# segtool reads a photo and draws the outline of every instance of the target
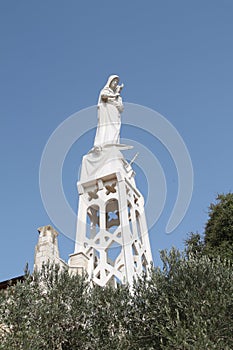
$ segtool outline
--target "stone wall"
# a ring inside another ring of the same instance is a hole
[[[39,235],[38,242],[35,248],[34,265],[34,270],[40,270],[43,264],[48,262],[53,263],[58,265],[62,268],[63,267],[68,268],[71,274],[75,273],[82,274],[87,271],[88,263],[88,258],[81,253],[73,254],[70,255],[69,263],[67,263],[60,258],[58,243],[58,232],[50,225],[49,225],[38,228]]]
[[[40,270],[43,264],[48,262],[57,264],[62,267],[68,266],[67,265],[60,257],[58,245],[58,241],[57,239],[58,233],[52,226],[48,225],[49,226],[45,226],[38,228],[39,235],[38,242],[35,248],[34,265],[34,269]]]

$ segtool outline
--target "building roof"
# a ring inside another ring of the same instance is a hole
[[[11,279],[0,282],[0,290],[3,289],[5,289],[9,287],[10,286],[14,285],[18,282],[22,282],[24,280],[25,276],[24,275],[20,275],[22,276],[15,277]]]

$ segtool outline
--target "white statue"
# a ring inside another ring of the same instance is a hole
[[[99,96],[98,105],[98,124],[94,144],[94,148],[97,149],[101,148],[106,145],[115,145],[120,143],[121,114],[123,110],[123,106],[122,99],[120,93],[124,85],[118,85],[119,81],[119,77],[116,75],[111,75],[108,79],[107,83],[101,91]]]

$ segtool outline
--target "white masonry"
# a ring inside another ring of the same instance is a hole
[[[35,269],[40,269],[43,263],[49,261],[69,269],[70,273],[82,273],[86,272],[91,283],[103,286],[108,284],[115,286],[119,283],[132,285],[134,279],[143,272],[147,273],[152,263],[152,257],[144,209],[144,198],[137,188],[134,179],[135,174],[130,163],[128,163],[121,152],[133,147],[120,144],[121,114],[123,110],[123,105],[120,93],[124,84],[119,85],[119,76],[111,75],[100,93],[98,103],[98,124],[93,148],[83,157],[81,175],[78,183],[79,201],[75,248],[67,264],[60,258],[57,241],[57,232],[50,226],[40,227],[39,232],[39,239],[35,251]]]
[[[119,149],[125,148],[121,145],[115,146],[104,147],[100,152],[93,151],[83,157],[81,176],[78,184],[79,202],[76,241],[74,254],[70,256],[69,267],[75,269],[82,266],[87,272],[91,281],[95,284],[102,286],[109,284],[114,286],[118,283],[128,283],[132,285],[134,279],[144,271],[147,272],[152,262],[152,258],[145,215],[144,208],[144,200],[142,195],[136,187],[134,177],[135,174],[131,166],[124,158]]]

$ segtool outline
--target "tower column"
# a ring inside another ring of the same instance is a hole
[[[82,268],[76,264],[83,264],[83,268],[88,272],[89,278],[93,283],[103,286],[110,284],[114,286],[118,283],[128,283],[131,285],[133,281],[143,270],[146,271],[152,260],[147,229],[144,213],[144,201],[142,196],[136,187],[133,170],[117,147],[111,146],[98,153],[94,152],[87,154],[83,159],[81,176],[78,186],[80,196],[79,202],[77,226],[75,250],[70,259],[70,265],[76,268]],[[91,172],[94,162],[95,173]]]

